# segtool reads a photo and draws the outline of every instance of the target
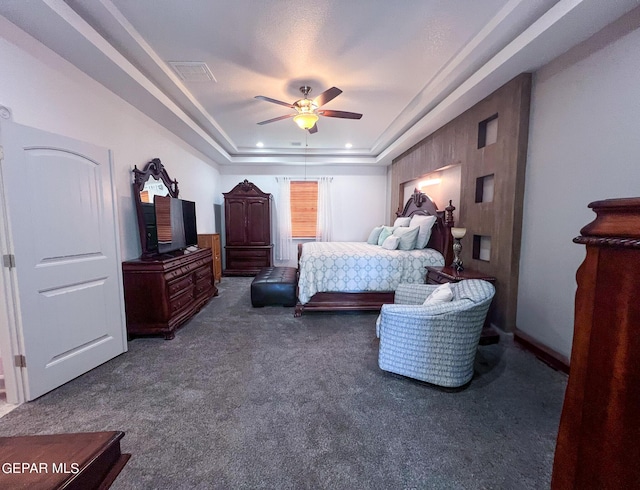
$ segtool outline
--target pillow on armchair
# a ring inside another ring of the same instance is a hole
[[[453,291],[450,283],[444,283],[438,287],[427,297],[423,303],[423,305],[429,305],[445,303],[452,301],[453,297]]]

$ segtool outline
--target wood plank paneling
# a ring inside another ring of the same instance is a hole
[[[462,242],[463,246],[462,257],[465,265],[478,271],[496,277],[496,296],[491,321],[501,329],[509,332],[515,329],[525,170],[527,148],[531,81],[531,74],[521,74],[468,110],[408,150],[393,161],[391,173],[391,203],[390,218],[394,217],[395,208],[402,206],[403,184],[443,167],[453,164],[461,164],[461,202],[453,204],[458,208],[459,217],[457,225],[466,227],[468,231]],[[480,123],[498,114],[497,142],[478,149],[478,133]],[[490,174],[494,174],[494,197],[492,202],[475,203],[476,179]],[[491,236],[491,256],[489,262],[473,259],[473,235]]]

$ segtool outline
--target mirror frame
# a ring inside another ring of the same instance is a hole
[[[146,164],[143,170],[139,170],[136,165],[132,171],[134,176],[133,184],[133,193],[135,202],[142,253],[142,257],[149,257],[156,253],[149,250],[148,247],[141,199],[140,194],[143,190],[146,183],[150,177],[163,182],[168,191],[168,195],[177,199],[179,192],[178,185],[178,181],[170,178],[164,166],[161,162],[159,158],[154,158]]]

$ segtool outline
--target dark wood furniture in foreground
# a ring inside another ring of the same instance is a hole
[[[454,283],[468,279],[479,279],[487,281],[495,285],[496,278],[492,276],[485,274],[466,268],[462,271],[458,271],[454,268],[450,266],[441,267],[427,266],[425,284],[435,284]],[[491,309],[490,308],[480,339],[480,345],[488,345],[498,343],[500,338],[498,333],[490,324],[489,317],[490,319]]]
[[[313,295],[308,302],[303,305],[297,302],[294,316],[298,317],[302,315],[303,311],[336,311],[355,310],[359,311],[380,310],[382,304],[394,303],[394,291],[379,292],[375,291],[365,292],[320,292]],[[445,263],[449,263],[453,254],[450,228],[454,226],[452,210],[456,209],[451,206],[444,211],[438,211],[437,207],[433,201],[425,194],[416,189],[403,208],[395,214],[399,217],[410,217],[416,214],[421,215],[432,215],[437,217],[427,247],[441,252],[445,258]],[[298,264],[302,251],[302,246],[298,245]]]
[[[640,198],[599,200],[588,205],[597,215],[596,219],[581,230],[581,235],[573,241],[586,246],[586,258],[578,270],[573,343],[569,376],[559,430],[551,485],[553,489],[640,489],[640,281],[637,274],[640,269]]]
[[[109,488],[132,455],[121,453],[120,442],[124,432],[107,432],[7,437],[0,437],[0,463],[2,467],[0,474],[0,488],[5,489],[25,488],[31,490],[47,490],[51,489],[82,490],[105,489]]]
[[[224,193],[225,209],[225,266],[224,275],[233,276],[254,276],[264,267],[272,267],[271,218],[271,194],[265,193],[252,183],[245,180],[234,187],[230,192]]]
[[[213,281],[212,254],[210,249],[198,249],[193,251],[182,250],[154,256],[148,259],[137,259],[122,263],[127,327],[128,335],[162,334],[167,339],[174,339],[175,330],[199,311],[210,298],[218,293]]]
[[[221,244],[220,235],[218,234],[198,234],[198,248],[208,248],[212,250],[213,267],[214,279],[215,283],[220,283],[222,276]]]

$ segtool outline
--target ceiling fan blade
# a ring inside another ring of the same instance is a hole
[[[264,96],[255,96],[255,98],[261,100],[281,105],[291,108],[295,108],[292,104],[274,99]]]
[[[350,112],[343,111],[327,110],[321,110],[316,112],[322,116],[339,118],[354,119],[360,119],[362,116],[362,114]]]
[[[317,122],[314,126],[307,130],[311,134],[317,133],[318,131]]]
[[[294,117],[297,114],[288,114],[290,115],[286,115],[267,120],[260,122],[256,123],[259,125],[263,125],[281,120],[282,120]]]
[[[319,95],[313,99],[313,103],[318,107],[319,107],[329,102],[342,93],[342,90],[336,87],[332,87]]]

